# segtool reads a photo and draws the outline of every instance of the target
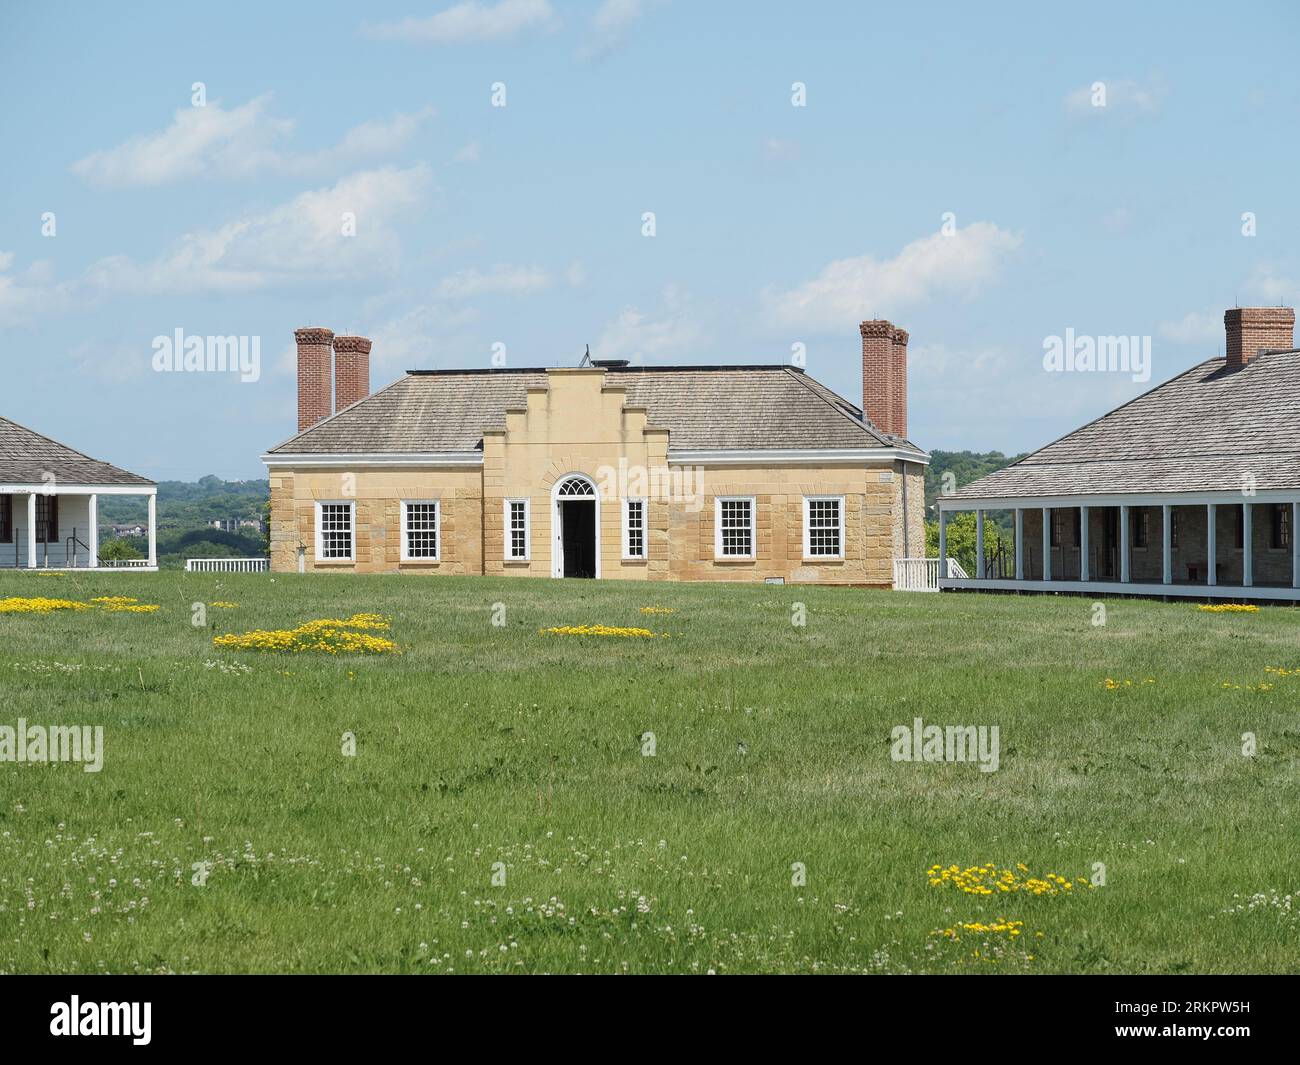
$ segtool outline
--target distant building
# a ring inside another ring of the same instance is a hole
[[[152,481],[88,456],[6,418],[0,416],[0,569],[108,568],[99,555],[98,503],[101,497],[138,496],[147,498],[148,521],[130,527],[134,536],[148,537],[148,558],[133,566],[140,569],[156,569],[156,485]]]
[[[943,575],[940,588],[1300,601],[1300,540],[1294,534],[1300,510],[1300,355],[1294,343],[1294,308],[1232,308],[1225,313],[1225,356],[1205,360],[1135,399],[1004,468],[940,499],[940,559],[945,558],[945,522],[956,511],[976,512],[977,551],[975,576]],[[983,545],[984,514],[1011,511],[1015,536],[1014,573],[1003,573],[999,558],[986,558]]]

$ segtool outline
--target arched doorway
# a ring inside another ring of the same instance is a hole
[[[558,479],[552,492],[553,577],[599,578],[599,542],[598,497],[594,483],[583,474],[570,474]]]

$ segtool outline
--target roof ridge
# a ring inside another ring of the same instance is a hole
[[[833,395],[838,395],[815,379],[809,378],[802,372],[796,373],[789,373],[803,388],[854,425],[875,438],[879,444],[885,445],[889,443],[882,432],[869,421],[864,413],[862,420],[855,419],[840,407],[833,403],[811,386],[808,382],[813,381]],[[781,367],[786,370],[794,370],[790,367]]]
[[[69,452],[77,457],[99,465],[106,466],[118,473],[148,481],[139,475],[101,459],[97,459],[75,448],[3,415],[0,415],[0,420]]]
[[[405,375],[372,392],[344,408],[338,410],[268,449],[267,454],[277,451],[281,448],[325,425],[341,415],[382,394],[408,379]]]
[[[1154,394],[1213,362],[1226,362],[1225,357],[1216,357],[1198,363],[1111,409],[1061,435],[1009,464],[1003,469],[1011,469],[1028,463],[1029,459],[1065,440],[1080,433],[1145,398]],[[980,478],[970,484],[977,484]]]

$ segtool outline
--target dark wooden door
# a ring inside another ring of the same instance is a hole
[[[581,500],[567,500],[561,502],[564,570],[563,577],[595,578],[595,500],[585,499]]]

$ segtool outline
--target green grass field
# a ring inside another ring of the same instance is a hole
[[[105,766],[0,763],[0,972],[1267,972],[1300,971],[1300,870],[1295,843],[1300,825],[1300,679],[1265,671],[1300,666],[1300,613],[1206,614],[1192,604],[1110,601],[1106,625],[1094,627],[1092,603],[1078,598],[906,595],[843,589],[446,578],[166,575],[0,576],[0,597],[129,595],[160,606],[156,613],[0,614],[0,723],[103,725]],[[359,613],[389,614],[401,656],[283,656],[214,650],[213,635]],[[927,724],[999,726],[1001,767],[892,761],[890,729],[920,716]],[[928,868],[991,863],[1023,875],[1053,872],[1076,883],[1071,892],[970,894],[929,881]],[[648,627],[669,639],[541,635],[539,628],[587,623]],[[1018,920],[1020,935],[942,928]],[[237,602],[238,609],[209,608],[206,629],[192,625],[193,603]],[[1241,752],[1246,732],[1259,740],[1254,758]],[[793,625],[794,603],[806,604],[806,626]],[[356,755],[343,754],[344,732],[356,734]],[[1106,885],[1083,884],[1100,862]]]

